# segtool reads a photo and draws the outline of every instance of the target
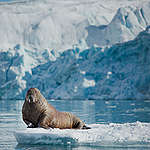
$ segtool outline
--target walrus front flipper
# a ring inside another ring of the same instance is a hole
[[[35,128],[38,127],[34,125],[34,124],[27,120],[23,117],[23,120],[26,124],[28,129],[29,128]]]
[[[83,129],[91,129],[91,127],[88,127],[84,125],[82,128]]]
[[[27,127],[28,128],[36,128],[36,126],[34,124],[30,123],[29,123]]]

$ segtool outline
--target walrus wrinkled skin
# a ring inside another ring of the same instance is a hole
[[[56,110],[53,106],[49,104],[42,94],[41,94],[39,90],[35,88],[30,88],[27,92],[26,96],[25,101],[22,108],[22,114],[23,120],[27,125],[28,127],[33,128],[40,127],[48,129],[48,128],[52,128],[69,129],[90,129],[90,127],[86,127],[84,123],[77,117],[71,113],[67,112],[60,112]]]

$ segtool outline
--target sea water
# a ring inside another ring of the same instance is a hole
[[[85,140],[85,133],[81,134],[82,131],[71,131],[61,130],[62,135],[67,133],[69,137],[74,136],[78,136],[79,142],[74,144],[70,144],[44,143],[44,137],[40,137],[43,142],[42,144],[34,144],[34,141],[30,141],[30,143],[26,144],[25,138],[22,138],[23,144],[18,144],[14,136],[14,132],[19,131],[23,131],[23,135],[25,129],[26,131],[26,126],[22,120],[22,116],[21,111],[24,100],[0,100],[0,150],[10,149],[25,150],[25,149],[36,150],[48,149],[53,150],[72,150],[98,150],[96,149],[105,150],[115,150],[113,149],[122,150],[143,150],[150,149],[150,100],[113,100],[109,101],[105,100],[69,100],[49,100],[48,102],[58,109],[60,111],[67,111],[73,113],[79,117],[87,124],[94,129],[88,130],[88,135]],[[33,131],[37,134],[32,134],[34,138],[38,134],[42,136],[43,130],[39,129],[35,131],[35,130],[29,129]],[[51,132],[59,133],[57,129]],[[89,140],[92,143],[88,144]],[[119,143],[123,143],[122,145]],[[99,142],[102,141],[102,143]]]

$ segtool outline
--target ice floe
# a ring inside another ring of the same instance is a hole
[[[29,128],[22,130],[16,131],[14,134],[18,143],[21,144],[50,144],[77,145],[82,145],[103,146],[114,146],[119,147],[117,146],[126,147],[133,147],[137,146],[148,147],[150,146],[150,123],[146,123],[136,122],[135,123],[115,124],[116,123],[104,124],[94,124],[88,125],[93,129],[87,130],[83,130],[63,129],[64,130],[58,129],[53,129],[33,128]]]

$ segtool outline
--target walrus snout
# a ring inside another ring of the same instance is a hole
[[[35,99],[33,95],[31,94],[27,96],[26,99],[29,103],[35,103],[36,100]]]
[[[27,93],[26,98],[26,99],[30,104],[31,102],[34,103],[36,102],[36,97],[35,99],[36,95],[35,97],[37,89],[35,88],[30,88]]]
[[[28,98],[29,103],[30,102],[33,102],[34,104],[35,100],[35,99],[33,95],[30,95]]]

